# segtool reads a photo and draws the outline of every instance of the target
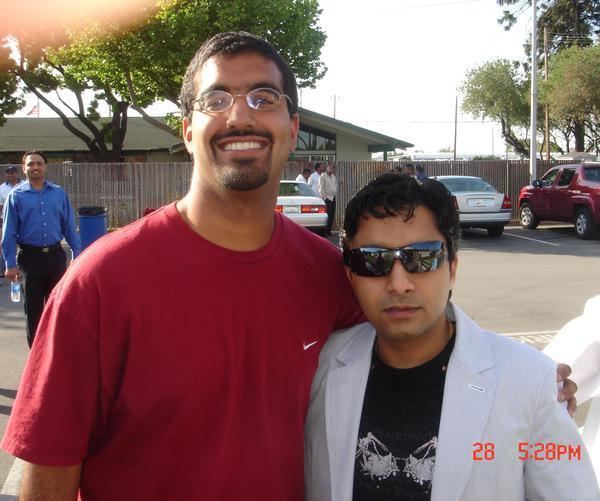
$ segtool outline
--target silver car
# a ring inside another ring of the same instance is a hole
[[[478,177],[470,176],[438,176],[434,178],[440,182],[454,195],[459,213],[461,228],[482,228],[487,230],[489,236],[498,237],[502,235],[505,225],[511,221],[512,213],[512,203],[510,197],[506,194],[500,193],[488,182]]]
[[[327,220],[326,206],[323,200],[304,182],[281,180],[276,206],[276,211],[281,213],[288,217],[298,224],[307,228],[320,234],[324,234],[326,230]]]

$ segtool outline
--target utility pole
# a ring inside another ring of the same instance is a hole
[[[333,118],[336,118],[336,108],[337,100],[339,99],[337,95],[335,93],[333,96]]]
[[[456,157],[457,137],[457,112],[458,100],[458,96],[456,93],[455,100],[455,109],[454,130],[454,137],[453,156],[453,160],[456,161]]]
[[[530,113],[530,181],[533,182],[537,177],[536,161],[537,145],[537,9],[536,0],[532,0],[532,27],[531,50],[531,95],[530,104],[531,108]]]
[[[545,107],[545,127],[544,125],[545,135],[546,159],[548,162],[550,159],[550,145],[549,122],[549,107],[546,102]],[[547,26],[544,26],[544,78],[545,82],[548,82],[548,53],[549,49],[548,44],[548,33]]]

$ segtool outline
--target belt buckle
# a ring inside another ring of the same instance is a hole
[[[49,253],[50,251],[50,247],[42,247],[41,250],[42,253]]]

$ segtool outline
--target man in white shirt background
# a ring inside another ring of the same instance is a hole
[[[13,165],[6,167],[6,181],[0,185],[0,242],[2,237],[1,233],[4,204],[11,190],[19,186],[23,181],[19,179],[18,172],[18,168]],[[3,258],[0,253],[0,277],[4,276],[5,267]],[[0,286],[2,282],[0,279]]]
[[[317,194],[319,194],[319,180],[321,175],[325,170],[321,162],[315,164],[314,171],[310,176],[307,182],[308,184],[313,190]]]
[[[296,177],[295,181],[297,182],[301,182],[308,183],[309,178],[311,174],[311,172],[309,168],[305,167],[300,174]]]
[[[318,192],[320,196],[326,204],[328,217],[327,228],[327,234],[331,235],[331,228],[334,220],[336,207],[337,181],[334,173],[334,166],[329,163],[324,174],[319,177],[319,188]]]

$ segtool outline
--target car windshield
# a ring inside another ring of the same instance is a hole
[[[485,180],[478,178],[460,178],[456,178],[438,179],[451,193],[470,192],[490,192],[495,193],[498,191]]]
[[[600,182],[600,167],[586,167],[584,170],[584,178],[591,181]]]
[[[279,192],[279,196],[310,196],[315,197],[316,195],[312,188],[308,186],[308,184],[300,182],[291,182],[289,183],[280,183]]]

